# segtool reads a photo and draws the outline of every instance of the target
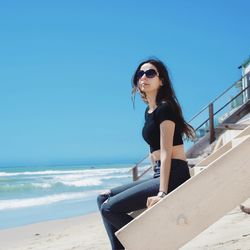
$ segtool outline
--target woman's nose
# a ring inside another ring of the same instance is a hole
[[[141,78],[142,79],[143,79],[147,78],[145,73],[144,73]]]

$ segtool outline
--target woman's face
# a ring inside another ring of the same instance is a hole
[[[146,64],[143,64],[138,72],[139,76],[138,77],[138,86],[140,89],[142,91],[146,93],[154,92],[157,93],[157,92],[161,85],[162,87],[162,82],[159,77],[159,74],[156,67],[153,65],[149,63],[144,63]]]

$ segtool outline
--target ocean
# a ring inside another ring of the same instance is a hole
[[[112,164],[108,165],[91,165],[75,166],[31,167],[0,167],[0,229],[6,229],[44,221],[60,219],[77,216],[85,215],[89,213],[98,211],[96,200],[97,195],[103,191],[132,181],[132,174],[131,170],[133,164]],[[140,166],[140,170],[148,168],[149,164],[145,163]],[[144,178],[148,178],[146,174]]]

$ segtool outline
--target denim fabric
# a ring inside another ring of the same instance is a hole
[[[116,187],[112,189],[110,194],[100,195],[97,198],[98,207],[101,213],[104,225],[111,243],[112,250],[124,249],[124,247],[119,241],[116,237],[114,233],[128,223],[134,219],[127,213],[137,210],[141,209],[146,207],[147,198],[151,196],[155,196],[159,192],[160,178],[159,172],[160,168],[160,161],[157,161],[154,169],[155,173],[154,176],[147,179],[135,181],[121,186]],[[186,161],[181,160],[177,159],[172,159],[171,166],[168,189],[168,193],[176,188],[188,179],[190,178],[188,166]]]
[[[161,162],[162,161],[159,160],[155,161],[155,165],[153,169],[155,173],[154,173],[153,177],[155,178],[160,176],[160,166]]]

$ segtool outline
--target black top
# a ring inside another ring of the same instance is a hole
[[[182,135],[176,114],[169,104],[165,102],[162,102],[152,113],[148,113],[149,107],[146,108],[145,115],[145,123],[142,131],[142,135],[145,141],[149,144],[151,153],[155,151],[160,149],[160,124],[165,120],[170,120],[174,122],[175,124],[175,128],[173,141],[173,145],[179,145],[183,144]]]

